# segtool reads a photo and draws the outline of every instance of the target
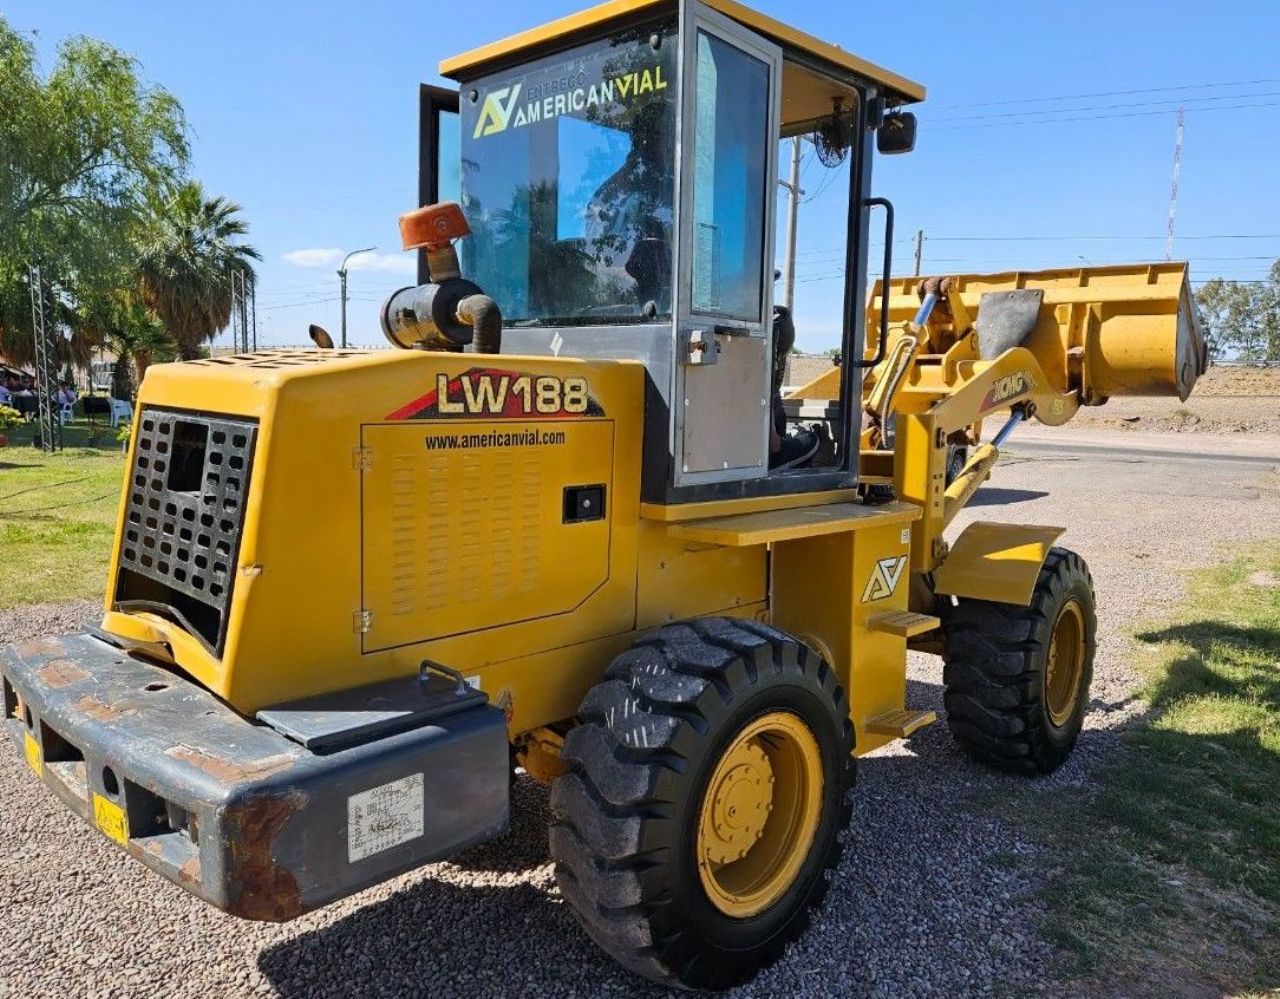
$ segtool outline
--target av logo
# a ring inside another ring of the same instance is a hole
[[[473,135],[476,139],[505,130],[509,125],[522,85],[517,83],[513,86],[501,88],[486,95]],[[502,98],[506,98],[505,105]]]
[[[877,561],[862,596],[862,603],[883,599],[893,594],[904,572],[907,561],[907,555],[881,559]]]

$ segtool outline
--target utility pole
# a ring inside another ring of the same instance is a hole
[[[922,229],[917,231],[916,235],[914,256],[915,276],[921,275],[922,255],[922,251],[924,239],[924,233]]]
[[[1179,178],[1184,129],[1184,109],[1180,107],[1177,114],[1175,146],[1167,233],[1166,260],[1172,260],[1173,254]]]
[[[796,246],[799,197],[805,193],[799,187],[801,151],[801,137],[797,136],[791,138],[791,153],[789,181],[779,181],[780,185],[788,192],[788,209],[786,233],[786,249],[783,272],[783,305],[789,310],[793,310],[794,294]]]
[[[345,256],[337,273],[340,278],[341,342],[341,349],[347,349],[347,320],[346,316],[347,302],[347,264],[351,257],[358,254],[372,251],[377,248],[373,246],[350,252]]]

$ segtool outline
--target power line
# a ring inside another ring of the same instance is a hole
[[[966,116],[943,116],[946,122],[955,122],[1035,116],[1046,116],[1085,112],[1121,110],[1158,106],[1169,110],[1195,103],[1250,100],[1264,98],[1280,97],[1280,92],[1273,91],[1224,95],[1207,97],[1141,102],[1126,102],[1088,107],[1073,107],[1023,111],[1016,111]]]
[[[970,242],[1037,241],[1132,241],[1165,240],[1165,235],[1113,235],[1070,236],[1066,235],[1007,235],[985,236],[930,236],[929,241]],[[1176,238],[1180,241],[1196,240],[1280,239],[1280,234],[1201,234],[1199,235],[1181,235]]]
[[[266,311],[295,308],[327,303],[337,301],[336,295],[326,298],[261,307],[258,311]]]
[[[1173,113],[1173,108],[1155,111],[1131,112],[1058,118],[1047,118],[1039,120],[1002,122],[983,124],[970,124],[966,122],[929,126],[932,132],[963,129],[979,129],[1067,123],[1072,122],[1161,116]],[[1187,113],[1206,111],[1221,112],[1280,107],[1280,101],[1207,108],[1194,108],[1186,109]]]
[[[1111,97],[1144,95],[1154,93],[1170,93],[1192,90],[1264,85],[1280,83],[1280,79],[1269,78],[1253,80],[1194,84],[1067,95],[1049,96],[938,106],[932,110],[943,110],[1006,106],[1028,103],[1042,103],[1069,100],[1079,100]]]

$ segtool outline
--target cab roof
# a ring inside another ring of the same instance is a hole
[[[672,0],[609,0],[598,5],[444,60],[440,63],[439,72],[447,78],[461,81],[473,78],[491,69],[517,61],[519,57],[541,55],[558,43],[589,35],[610,23],[676,6]],[[702,0],[708,7],[774,41],[786,51],[798,51],[832,67],[864,77],[882,86],[894,104],[914,103],[925,99],[925,89],[922,85],[887,70],[827,42],[760,13],[733,0]]]

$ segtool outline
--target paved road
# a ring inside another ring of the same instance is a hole
[[[430,866],[287,925],[249,924],[223,916],[147,872],[67,813],[4,745],[0,760],[0,996],[336,996],[646,994],[583,937],[554,887],[546,852],[546,792],[526,781],[517,785],[512,833],[449,862]],[[914,996],[1006,992],[1071,994],[1072,986],[1052,978],[1051,950],[1036,932],[1035,880],[1054,860],[1019,829],[983,816],[974,798],[1023,784],[982,769],[957,751],[944,725],[934,725],[910,741],[861,759],[849,846],[828,899],[808,935],[740,995]],[[1116,752],[1117,732],[1139,708],[1127,634],[1133,627],[1169,612],[1181,595],[1181,570],[1221,559],[1224,544],[1275,534],[1280,518],[1280,482],[1265,462],[1229,460],[1216,453],[1171,456],[1132,450],[1132,442],[1100,448],[1065,436],[1058,442],[1018,441],[961,520],[986,519],[1069,525],[1061,542],[1080,551],[1093,569],[1100,610],[1099,650],[1088,725],[1074,757],[1056,774],[1033,784],[1047,793],[1084,781],[1091,769]],[[0,611],[0,642],[30,637],[94,612],[90,604],[59,610]],[[935,658],[912,656],[908,694],[913,706],[942,711],[941,671]]]
[[[1034,426],[1016,430],[1004,448],[1011,454],[1028,453],[1045,455],[1064,454],[1143,458],[1158,461],[1189,461],[1211,465],[1240,462],[1262,466],[1280,466],[1280,437],[1272,435],[1242,435],[1216,436],[1204,434],[1168,434],[1131,432],[1107,433],[1077,431],[1072,428],[1049,428]]]
[[[1055,467],[1064,471],[1064,486],[1071,489],[1078,482],[1100,495],[1156,495],[1212,498],[1231,495],[1256,501],[1280,467],[1280,440],[1257,438],[1211,438],[1204,435],[1079,434],[1064,432],[1054,437],[1051,430],[1037,428],[1037,432],[1010,437],[990,484],[980,491],[973,505],[979,508],[1015,498],[1001,491],[1001,484],[1015,465],[1033,460],[1041,467]]]

